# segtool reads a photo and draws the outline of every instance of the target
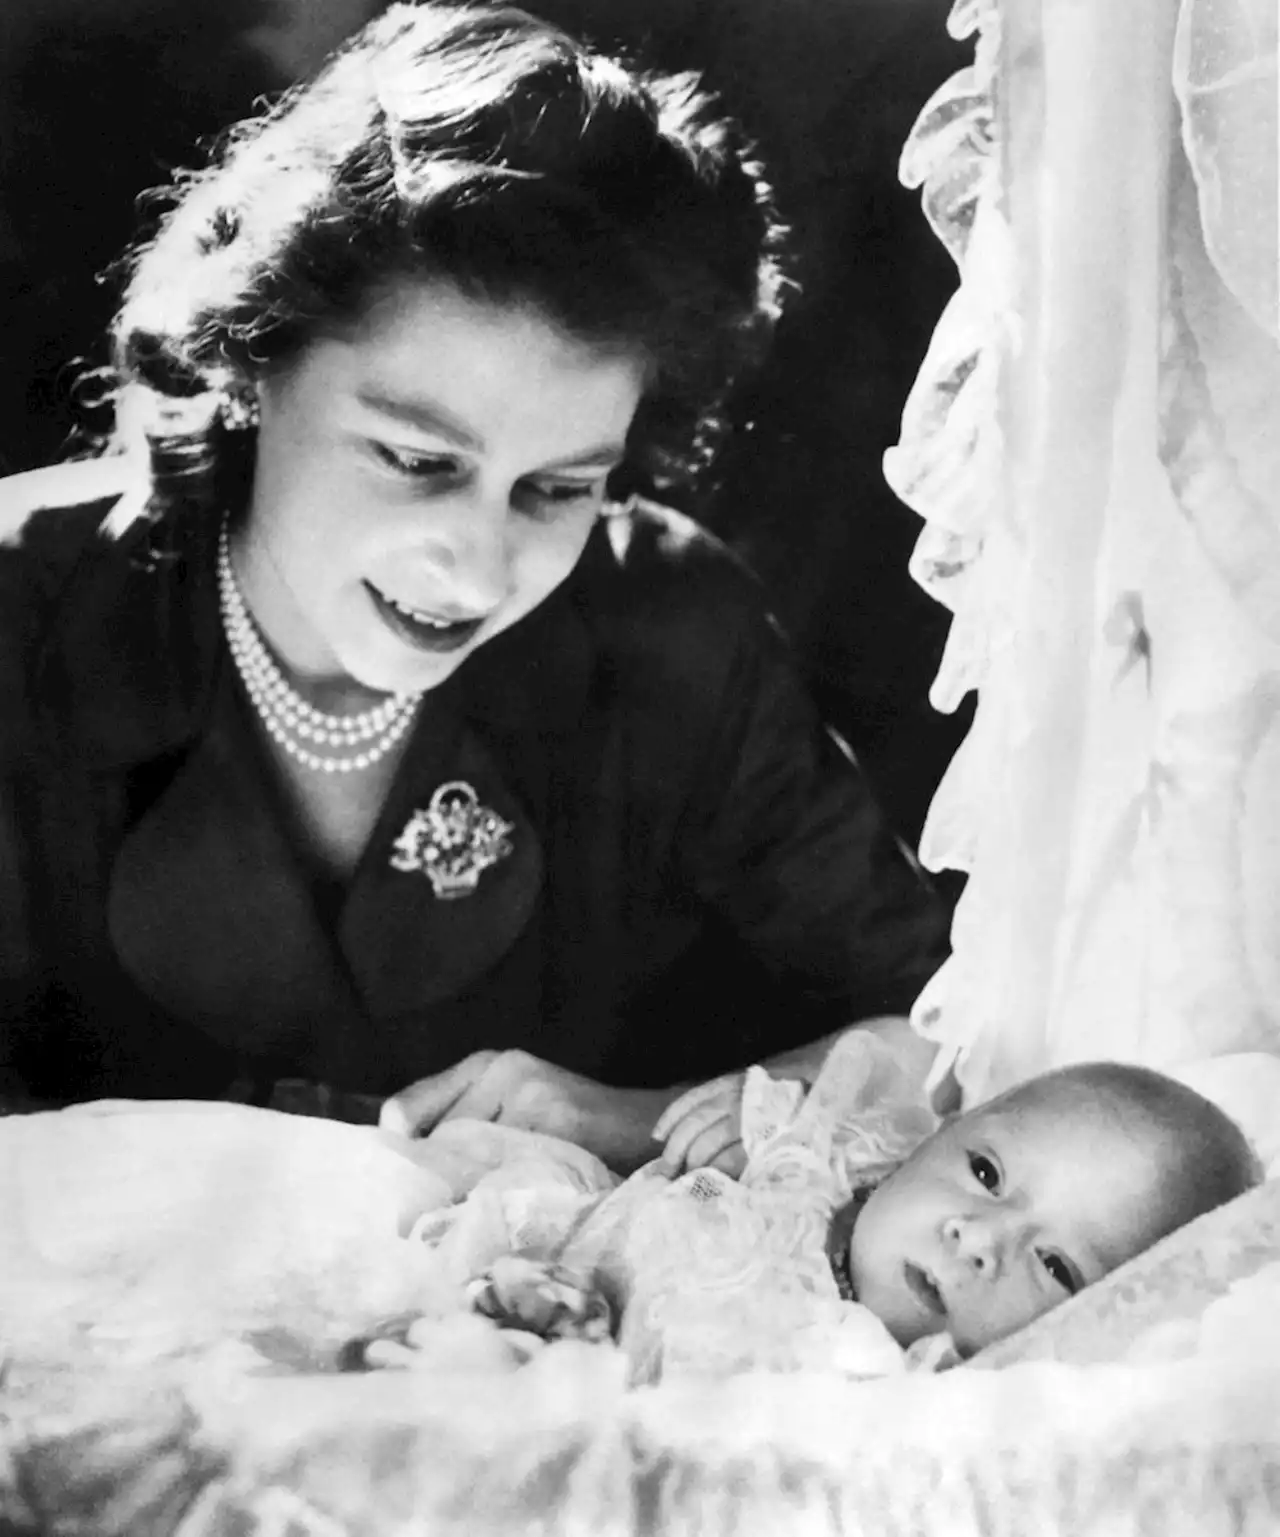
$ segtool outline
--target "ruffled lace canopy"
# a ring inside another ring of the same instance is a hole
[[[932,701],[945,711],[976,690],[975,722],[934,800],[922,843],[924,863],[969,874],[953,928],[954,956],[919,1001],[914,1019],[975,1099],[1055,1063],[1107,1055],[1169,1068],[1230,1053],[1280,1053],[1280,374],[1277,280],[1277,12],[1272,0],[1047,0],[1037,8],[960,0],[949,22],[956,37],[977,33],[976,58],[926,105],[902,158],[902,180],[922,188],[926,215],[959,266],[961,284],[939,323],[884,469],[893,488],[926,521],[911,563],[915,578],[955,615]]]

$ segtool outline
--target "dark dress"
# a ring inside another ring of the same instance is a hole
[[[32,512],[0,554],[0,1010],[4,1088],[63,1101],[95,1096],[267,1097],[276,1080],[300,1078],[371,1096],[391,1093],[481,1047],[517,1047],[611,1085],[660,1087],[725,1071],[874,1013],[904,1011],[945,953],[946,913],[888,830],[853,762],[819,725],[753,582],[721,546],[679,516],[645,505],[600,522],[571,578],[539,609],[486,646],[426,700],[384,810],[351,882],[339,890],[308,865],[223,643],[214,572],[216,529],[195,517],[172,522],[165,559],[145,558],[156,532],[139,523],[112,540],[99,531],[111,501]],[[393,864],[397,838],[440,786],[459,781],[507,825],[509,850],[459,895],[438,896],[431,880]]]

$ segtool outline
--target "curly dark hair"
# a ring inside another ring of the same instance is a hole
[[[290,357],[322,326],[356,312],[377,285],[408,274],[449,280],[470,296],[501,302],[531,302],[576,339],[640,351],[648,362],[648,388],[632,429],[628,461],[653,486],[673,485],[697,475],[725,434],[725,403],[733,383],[763,352],[782,303],[782,233],[766,183],[739,131],[691,76],[644,73],[590,50],[549,24],[505,5],[395,4],[339,50],[314,79],[227,134],[205,169],[177,175],[157,231],[126,258],[127,285],[112,329],[117,448],[145,436],[151,451],[154,517],[176,501],[208,505],[225,497],[227,465],[243,474],[254,434],[233,430],[235,403],[256,367]]]

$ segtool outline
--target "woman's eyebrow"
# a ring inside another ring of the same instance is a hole
[[[356,391],[356,400],[361,406],[444,439],[459,447],[478,452],[484,448],[483,439],[466,424],[437,403],[419,399],[410,400],[386,394],[378,388],[366,387]]]
[[[387,394],[377,388],[367,387],[356,391],[356,400],[363,407],[426,432],[472,452],[483,452],[484,438],[438,403],[421,399],[405,399]],[[543,473],[572,469],[595,468],[610,469],[624,457],[625,444],[610,441],[542,466]]]
[[[597,446],[565,459],[552,462],[544,467],[544,472],[553,472],[560,470],[591,468],[612,468],[620,462],[625,452],[625,445],[618,443],[609,443]]]

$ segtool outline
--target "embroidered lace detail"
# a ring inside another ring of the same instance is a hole
[[[826,1249],[832,1216],[858,1190],[883,1178],[937,1123],[883,1041],[855,1030],[839,1039],[809,1094],[796,1082],[774,1080],[761,1068],[750,1069],[744,1090],[743,1137],[748,1162],[740,1182],[706,1169],[667,1182],[645,1170],[623,1186],[586,1220],[564,1259],[594,1265],[628,1298],[621,1335],[636,1381],[648,1381],[677,1372],[723,1373],[755,1366],[776,1370],[829,1369],[868,1375],[903,1369],[902,1353],[869,1311],[842,1299]]]
[[[723,1180],[717,1180],[709,1171],[701,1170],[694,1175],[688,1189],[688,1194],[694,1201],[711,1201],[723,1196]]]

